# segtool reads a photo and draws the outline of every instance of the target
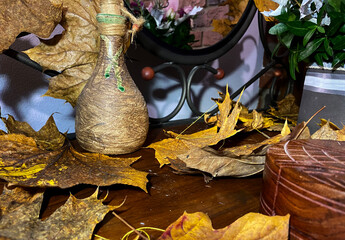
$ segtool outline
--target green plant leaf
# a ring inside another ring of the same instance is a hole
[[[288,27],[283,23],[279,23],[269,29],[269,34],[274,35],[279,35],[287,31],[288,29]]]
[[[289,12],[290,13],[285,12],[280,15],[275,17],[279,22],[284,23],[292,21],[294,21],[299,18],[294,14],[295,13]]]
[[[332,67],[339,67],[337,66],[342,65],[344,64],[345,56],[345,52],[340,52],[342,53],[337,53],[334,57],[332,64]]]
[[[344,24],[339,28],[339,32],[344,33],[345,33],[345,24]]]
[[[308,22],[297,21],[293,21],[291,22],[287,22],[286,25],[288,28],[288,30],[297,36],[303,37],[307,34],[309,30],[315,28],[316,24],[313,23],[308,21]]]
[[[325,33],[325,28],[324,28],[321,26],[317,26],[317,30],[321,33]]]
[[[336,37],[332,38],[331,37],[331,41],[333,45],[333,49],[336,50],[344,50],[345,48],[345,35],[337,35]]]
[[[323,54],[322,53],[318,53],[314,55],[316,56],[314,57],[316,62],[319,66],[323,65]]]
[[[341,29],[344,28],[343,30],[345,30],[345,25],[340,21],[338,21],[334,19],[334,21],[332,18],[330,26],[329,25],[327,35],[330,37],[334,35],[335,34],[340,31],[341,33]],[[340,26],[343,25],[342,27]]]
[[[298,69],[297,64],[298,64],[297,59],[298,56],[296,52],[290,52],[289,57],[289,71],[291,76],[295,81],[296,79],[296,69]]]
[[[329,4],[335,9],[340,9],[340,3],[342,3],[338,0],[328,0]]]
[[[308,57],[316,51],[323,42],[324,42],[325,38],[320,38],[312,41],[307,44],[305,49],[301,51],[298,58],[298,62],[301,61],[302,61]]]
[[[280,40],[286,47],[290,49],[292,41],[294,37],[294,33],[293,35],[291,32],[287,32],[283,34],[282,35],[280,39]]]
[[[324,42],[324,47],[326,52],[329,56],[333,56],[333,50],[330,45],[329,42],[330,41],[326,38]]]
[[[274,57],[277,53],[282,45],[279,41],[278,43],[274,48],[271,55],[271,58],[275,58]]]
[[[329,5],[324,4],[326,5],[323,5],[319,11],[319,13],[317,15],[317,25],[319,25],[320,27],[323,17],[324,19],[325,14],[324,13],[326,9],[326,7]]]
[[[303,40],[303,46],[307,46],[306,45],[314,34],[316,30],[316,28],[312,29],[309,31],[307,33],[304,37]]]

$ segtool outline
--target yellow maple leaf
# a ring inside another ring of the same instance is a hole
[[[198,212],[191,214],[185,212],[182,216],[168,227],[164,233],[160,236],[159,240],[198,240],[202,239],[215,240],[243,239],[250,240],[258,239],[287,240],[289,231],[289,215],[283,216],[268,216],[257,213],[249,213],[240,218],[228,226],[217,230],[213,229],[210,218],[205,214],[201,212]]]

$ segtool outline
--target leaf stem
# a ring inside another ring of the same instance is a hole
[[[300,7],[301,7],[301,4],[296,0],[294,0],[296,4]]]
[[[149,240],[148,238],[143,235],[137,230],[132,226],[124,220],[124,219],[114,212],[111,213],[115,216],[127,226],[131,229],[139,236],[143,239],[145,240]]]

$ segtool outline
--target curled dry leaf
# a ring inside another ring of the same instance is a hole
[[[102,200],[97,200],[98,191],[89,197],[84,199],[78,199],[71,195],[65,204],[59,208],[50,216],[46,219],[42,221],[39,217],[43,199],[43,192],[35,192],[35,189],[25,189],[18,187],[12,190],[5,188],[0,198],[0,238],[9,239],[91,239],[96,224],[100,222],[108,212],[118,208],[118,206],[111,206],[103,205]]]
[[[220,129],[216,126],[191,134],[178,134],[170,131],[166,132],[172,137],[149,145],[148,148],[152,148],[155,149],[155,157],[159,162],[161,166],[170,163],[169,159],[177,159],[178,155],[190,150],[190,146],[202,148],[211,145],[215,145],[220,141],[227,138],[232,136],[239,131],[235,129],[241,108],[237,103],[231,112],[231,100],[229,94],[227,90],[224,101],[222,103],[218,103],[220,114],[219,121],[221,124]]]
[[[8,181],[11,185],[34,186],[52,186],[64,188],[70,187],[79,184],[89,184],[101,186],[108,186],[114,184],[125,184],[139,187],[145,191],[147,182],[147,173],[135,170],[129,166],[140,158],[111,157],[101,154],[78,152],[68,141],[62,146],[53,150],[48,150],[38,146],[42,139],[50,139],[44,144],[51,147],[58,141],[52,138],[51,132],[55,132],[56,125],[51,117],[43,128],[45,131],[39,131],[40,135],[38,140],[34,137],[29,137],[22,134],[12,133],[0,135],[0,178]],[[11,118],[6,123],[17,123],[20,133],[24,132],[21,127],[27,124],[18,122]],[[12,125],[11,132],[16,132],[16,127]]]
[[[74,107],[78,97],[92,73],[95,66],[99,50],[100,41],[99,40],[99,34],[97,30],[96,15],[99,10],[99,4],[100,0],[60,0],[63,2],[64,12],[63,18],[61,24],[65,30],[61,36],[57,36],[53,39],[48,41],[44,41],[34,48],[30,49],[24,52],[32,59],[45,68],[61,72],[62,73],[50,79],[49,88],[45,95],[51,97],[64,99]]]
[[[210,174],[214,177],[228,176],[239,177],[244,177],[252,175],[262,171],[264,167],[264,157],[250,161],[250,160],[226,156],[221,154],[221,152],[216,151],[210,148],[192,148],[186,152],[177,156],[179,160],[185,164],[184,168],[188,168],[189,171],[196,169]],[[171,165],[175,166],[174,161]]]
[[[239,117],[239,119],[242,123],[243,121],[243,126],[245,127],[245,131],[250,131],[258,129],[265,129],[275,125],[275,123],[272,118],[266,117],[264,117],[262,113],[260,113],[255,110],[254,110],[249,113],[248,109],[243,107]]]
[[[251,240],[258,239],[270,239],[274,240],[279,239],[281,240],[288,239],[289,227],[289,215],[283,216],[267,216],[257,213],[249,213],[240,218],[225,228],[214,230],[210,218],[205,214],[200,212],[189,214],[185,212],[180,218],[170,225],[160,237],[159,240],[197,240],[201,239],[216,240],[241,239]]]
[[[25,32],[33,33],[41,37],[45,38],[49,37],[52,32],[61,19],[62,15],[62,7],[61,0],[39,0],[33,1],[11,0],[0,0],[0,7],[1,10],[0,15],[0,53],[4,50],[10,47],[10,46],[15,40],[18,34]]]

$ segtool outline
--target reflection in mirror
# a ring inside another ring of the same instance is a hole
[[[200,49],[214,45],[228,35],[232,28],[237,24],[248,4],[248,0],[159,0],[127,0],[130,7],[136,16],[143,16],[146,21],[144,25],[152,34],[161,40],[174,47],[187,50]]]

